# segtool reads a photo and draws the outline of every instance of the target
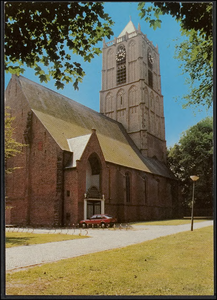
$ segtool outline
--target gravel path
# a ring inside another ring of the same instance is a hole
[[[112,249],[119,248],[157,238],[163,236],[165,236],[185,231],[190,231],[190,220],[188,224],[183,225],[167,226],[148,225],[134,226],[133,228],[126,230],[125,228],[121,229],[91,229],[85,230],[81,229],[59,230],[55,231],[56,233],[60,232],[70,234],[78,234],[91,236],[88,238],[55,242],[25,246],[14,247],[6,249],[6,271],[13,271],[32,266],[39,265],[44,263],[57,261],[64,259]],[[200,228],[213,225],[213,220],[194,223],[194,229]],[[35,229],[33,233],[54,233],[54,230],[39,229]],[[23,231],[27,231],[27,229],[23,229]],[[12,229],[6,229],[9,231]]]

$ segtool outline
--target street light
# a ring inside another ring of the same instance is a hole
[[[193,231],[193,214],[194,200],[194,195],[195,183],[199,178],[198,176],[194,175],[190,176],[191,180],[192,178],[193,184],[193,188],[192,199],[192,203],[191,218],[191,231]]]

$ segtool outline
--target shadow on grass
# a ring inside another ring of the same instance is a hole
[[[9,247],[13,245],[14,247],[14,245],[18,246],[23,245],[28,245],[30,240],[31,240],[31,238],[25,237],[6,237],[6,241],[5,239],[6,245],[7,243]]]

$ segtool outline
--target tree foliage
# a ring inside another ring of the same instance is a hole
[[[63,88],[65,83],[73,82],[74,89],[78,89],[78,84],[82,79],[85,74],[81,65],[76,60],[78,56],[82,57],[84,61],[90,62],[95,55],[99,55],[101,51],[97,44],[104,37],[109,37],[113,33],[111,29],[113,23],[109,15],[105,13],[102,2],[72,2],[56,1],[52,2],[48,1],[44,2],[19,2],[5,2],[5,68],[7,72],[13,73],[18,75],[24,72],[25,65],[34,69],[36,76],[39,76],[41,82],[47,82],[51,78],[55,79],[55,85],[59,88]],[[75,55],[75,62],[73,60]]]
[[[147,3],[141,2],[138,6],[140,13],[140,17],[145,19],[154,29],[161,26],[162,21],[159,16],[167,14],[175,18],[175,20],[180,23],[182,35],[184,35],[188,38],[183,42],[176,46],[176,51],[175,58],[181,61],[182,74],[188,74],[190,78],[186,78],[186,83],[189,84],[190,92],[184,96],[186,103],[182,106],[185,107],[191,105],[203,105],[209,108],[212,104],[213,98],[213,14],[213,2],[150,2],[153,4],[147,7]]]
[[[212,2],[148,2],[153,4],[148,7],[149,8],[144,8],[147,7],[147,2],[141,2],[138,4],[138,8],[140,11],[140,17],[145,19],[146,22],[149,22],[151,27],[156,28],[161,26],[162,20],[160,20],[160,16],[163,15],[168,14],[175,18],[176,21],[180,22],[181,28],[187,31],[193,30],[199,32],[201,36],[207,39],[211,38],[213,34],[213,27],[212,6],[213,6]]]
[[[168,150],[168,162],[169,166],[181,184],[183,197],[184,201],[183,205],[185,206],[191,203],[191,194],[192,182],[190,178],[191,175],[195,175],[199,176],[199,180],[196,183],[197,186],[195,190],[195,204],[197,208],[212,208],[213,202],[213,119],[209,117],[204,119],[184,132],[181,137],[178,144],[176,144]]]
[[[8,159],[17,155],[21,153],[22,151],[22,147],[25,146],[25,145],[16,141],[13,137],[14,133],[13,122],[15,118],[14,117],[10,117],[9,108],[10,107],[6,107],[5,112],[5,146],[5,166],[8,166],[7,165],[7,161]],[[16,169],[19,167],[8,168],[6,167],[5,170],[6,174],[10,174],[11,173]]]
[[[209,108],[211,107],[213,100],[213,44],[211,39],[206,40],[199,35],[196,31],[193,30],[188,32],[185,31],[184,34],[189,38],[178,45],[176,47],[175,58],[183,62],[180,66],[182,69],[182,74],[189,74],[189,78],[186,78],[186,83],[188,83],[190,88],[190,92],[183,97],[187,103],[183,106],[184,108],[190,105],[205,105]]]

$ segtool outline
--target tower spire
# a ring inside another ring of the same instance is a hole
[[[138,31],[141,32],[141,27],[139,22],[138,25]]]

